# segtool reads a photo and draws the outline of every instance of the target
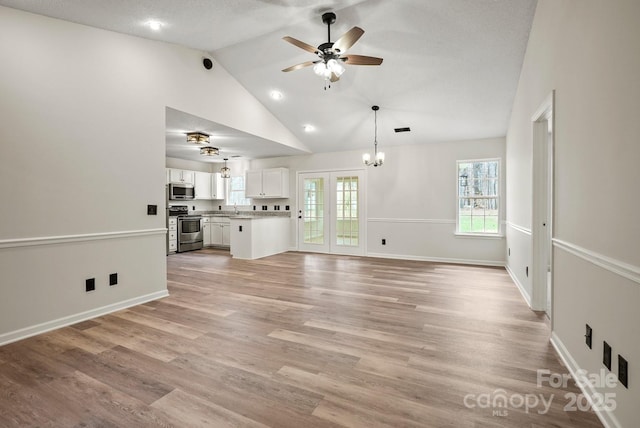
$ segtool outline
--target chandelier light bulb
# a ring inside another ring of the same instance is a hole
[[[330,59],[327,63],[327,68],[338,77],[342,75],[344,73],[345,69],[343,65],[338,61],[335,59]]]
[[[323,76],[325,75],[326,65],[322,62],[320,62],[313,66],[314,73],[319,76]]]

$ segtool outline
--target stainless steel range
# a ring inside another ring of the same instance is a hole
[[[198,215],[188,215],[188,206],[184,205],[176,205],[168,207],[168,216],[177,216],[177,252],[182,252],[200,249],[203,248],[202,216]]]

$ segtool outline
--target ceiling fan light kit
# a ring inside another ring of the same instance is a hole
[[[381,166],[384,162],[385,156],[383,152],[378,152],[377,147],[378,144],[377,139],[377,111],[379,110],[379,106],[375,105],[371,107],[374,112],[374,161],[371,160],[371,155],[368,153],[363,154],[362,158],[363,162],[366,166],[375,166],[373,167]]]
[[[364,33],[364,30],[358,27],[354,27],[342,36],[336,42],[331,42],[331,32],[330,27],[336,20],[336,15],[332,12],[327,12],[322,15],[322,20],[327,26],[327,42],[321,44],[316,48],[306,43],[289,36],[286,36],[282,39],[288,42],[319,57],[317,61],[309,61],[286,68],[281,71],[288,72],[311,66],[313,66],[314,73],[324,79],[325,83],[325,89],[331,87],[331,83],[338,81],[345,70],[344,64],[357,65],[379,65],[383,62],[382,58],[373,57],[358,55],[344,55],[347,50],[357,42]]]

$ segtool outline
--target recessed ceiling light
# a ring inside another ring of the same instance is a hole
[[[160,21],[154,20],[150,20],[146,22],[146,24],[151,30],[155,31],[159,31],[163,25]]]
[[[303,130],[306,132],[313,132],[315,129],[314,125],[306,124],[304,125],[303,126]]]
[[[275,100],[279,100],[283,98],[283,93],[277,90],[272,90],[270,93],[271,98]]]

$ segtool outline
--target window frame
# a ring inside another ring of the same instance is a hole
[[[236,207],[251,207],[252,203],[251,198],[246,197],[246,175],[233,175],[225,180],[225,184],[224,188],[225,194],[225,199],[224,199],[226,207],[234,207],[234,204],[230,203],[231,187],[231,181],[235,178],[242,178],[243,182],[244,199],[249,203],[240,205],[236,205]]]
[[[499,238],[503,238],[502,217],[502,205],[503,183],[502,158],[497,157],[493,158],[467,159],[456,160],[455,168],[456,176],[455,180],[456,186],[456,195],[455,199],[456,203],[455,220],[455,235],[462,237]],[[497,162],[497,175],[496,179],[498,187],[497,195],[493,196],[466,197],[460,195],[460,186],[459,165],[462,163],[480,163],[483,162]],[[486,232],[460,231],[460,199],[494,199],[497,203],[497,232]]]

